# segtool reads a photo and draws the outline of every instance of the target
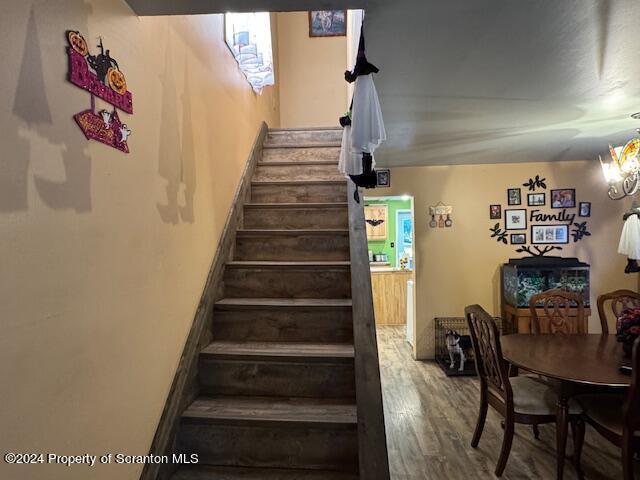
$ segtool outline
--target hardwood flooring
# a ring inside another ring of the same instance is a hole
[[[389,456],[392,480],[408,480],[439,479],[456,480],[495,479],[494,472],[502,440],[501,417],[490,408],[478,450],[471,448],[470,443],[475,425],[479,400],[479,385],[476,377],[446,377],[435,362],[414,361],[411,357],[410,346],[405,342],[405,326],[380,326],[377,330]],[[555,479],[555,427],[551,425],[540,425],[540,440],[535,440],[529,426],[517,425],[510,458],[502,478],[506,480],[537,479]],[[582,458],[582,465],[586,480],[610,480],[622,478],[620,451],[598,435],[591,427],[587,426],[586,438]],[[565,480],[577,479],[573,465],[565,466]],[[566,452],[572,453],[571,439]]]

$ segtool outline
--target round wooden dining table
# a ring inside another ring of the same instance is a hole
[[[629,387],[631,380],[631,376],[621,373],[619,369],[623,359],[622,347],[614,335],[589,334],[547,335],[514,334],[502,336],[501,341],[503,357],[514,366],[527,371],[559,380],[561,387],[558,396],[556,420],[557,466],[557,479],[561,480],[563,476],[569,417],[568,402],[572,391],[575,392],[575,384],[586,386]]]

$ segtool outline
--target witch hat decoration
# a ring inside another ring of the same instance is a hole
[[[353,83],[359,75],[368,75],[372,73],[378,73],[379,69],[374,65],[368,62],[365,53],[365,44],[363,27],[361,27],[359,46],[357,54],[356,63],[352,72],[345,71],[345,80],[349,83]]]

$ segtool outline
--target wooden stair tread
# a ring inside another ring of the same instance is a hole
[[[229,423],[243,423],[248,424],[263,423],[280,423],[317,426],[353,425],[357,424],[357,409],[354,400],[344,399],[321,399],[295,398],[222,396],[224,397],[199,397],[187,408],[183,415],[183,419],[196,422]]]
[[[338,160],[300,160],[298,161],[262,161],[257,163],[257,167],[298,167],[302,166],[306,167],[313,166],[332,166],[330,165],[338,166]]]
[[[329,307],[348,308],[352,306],[352,299],[320,299],[298,298],[223,298],[215,303],[216,306],[227,307],[317,307]]]
[[[256,236],[275,235],[273,236],[282,235],[286,236],[307,235],[349,235],[349,229],[270,229],[267,228],[263,229],[237,229],[237,236]]]
[[[353,359],[354,355],[354,348],[352,344],[319,343],[268,342],[248,342],[214,341],[202,350],[202,354],[215,356],[236,357],[257,357],[303,359]]]
[[[341,147],[341,142],[315,142],[283,143],[279,143],[268,141],[263,144],[263,149],[285,149],[308,148],[332,148]]]
[[[346,268],[350,266],[350,261],[263,261],[241,260],[234,260],[226,263],[226,266],[232,268]]]
[[[334,202],[312,203],[305,203],[298,202],[294,203],[246,203],[244,208],[302,208],[306,209],[311,208],[347,208],[348,204],[347,202]]]
[[[209,466],[182,466],[171,478],[171,480],[358,480],[358,476],[346,473],[315,470],[279,469],[265,468],[223,467]]]
[[[348,179],[345,178],[344,180],[320,179],[310,179],[288,180],[255,180],[255,179],[251,181],[252,185],[257,186],[273,185],[282,186],[303,186],[326,185],[344,185]]]
[[[302,132],[329,132],[342,131],[344,128],[337,126],[319,126],[313,127],[273,127],[268,129],[268,133],[276,133],[283,132],[281,133]]]

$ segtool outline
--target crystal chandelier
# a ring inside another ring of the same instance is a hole
[[[628,196],[632,196],[636,194],[640,188],[640,138],[634,138],[622,147],[613,148],[610,144],[609,148],[611,160],[606,162],[600,157],[601,166],[605,179],[609,186],[608,194],[611,199],[618,200]],[[631,116],[640,119],[640,113]]]

